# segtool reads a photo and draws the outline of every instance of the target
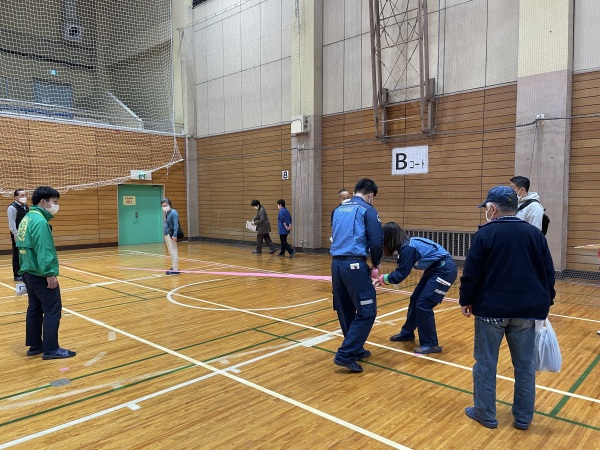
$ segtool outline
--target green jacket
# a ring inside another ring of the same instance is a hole
[[[21,221],[16,238],[16,245],[19,249],[19,253],[20,267],[19,274],[28,273],[42,277],[59,276],[59,267],[56,250],[51,229],[48,221],[54,217],[45,210],[46,209],[36,206],[32,206],[29,211]]]

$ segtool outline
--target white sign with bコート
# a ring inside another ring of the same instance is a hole
[[[428,173],[428,145],[400,148],[392,148],[392,175],[423,174]]]

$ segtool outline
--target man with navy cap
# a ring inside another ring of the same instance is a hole
[[[555,295],[555,272],[547,241],[539,229],[516,217],[518,201],[516,193],[508,186],[496,186],[489,191],[486,199],[479,207],[485,207],[487,223],[480,226],[474,237],[466,258],[461,281],[459,302],[464,316],[475,315],[474,356],[476,361],[473,367],[474,395],[474,406],[465,409],[466,415],[487,428],[495,428],[499,425],[496,416],[496,378],[499,349],[505,335],[514,368],[515,383],[512,410],[514,419],[513,426],[518,429],[527,430],[533,418],[535,397],[535,320],[546,319]]]

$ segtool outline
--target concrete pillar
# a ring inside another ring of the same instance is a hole
[[[538,192],[551,222],[547,236],[556,270],[564,270],[566,266],[566,240],[568,201],[570,143],[570,121],[562,119],[548,119],[569,117],[571,113],[573,35],[573,0],[520,0],[517,96],[517,125],[536,124],[517,128],[515,151],[515,175],[527,176],[531,182],[530,191]]]
[[[199,216],[198,180],[197,139],[186,135],[185,161],[186,181],[187,213],[188,220],[187,227],[187,237],[200,237]]]
[[[321,188],[321,127],[322,105],[322,27],[323,0],[299,0],[295,12],[295,22],[292,31],[292,52],[291,63],[292,81],[291,106],[292,116],[305,115],[308,119],[308,134],[291,137],[292,157],[292,212],[294,225],[292,229],[294,245],[310,252],[321,247],[321,223],[322,219]]]

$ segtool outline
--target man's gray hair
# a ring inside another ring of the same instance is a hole
[[[518,207],[514,203],[508,202],[489,202],[485,205],[489,207],[491,205],[495,206],[499,213],[507,215],[511,214],[514,215],[517,211]]]

